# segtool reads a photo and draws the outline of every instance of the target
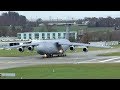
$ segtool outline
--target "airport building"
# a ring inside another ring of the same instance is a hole
[[[66,32],[25,32],[23,33],[17,33],[17,38],[23,40],[38,40],[51,39],[64,39],[66,34]],[[69,37],[74,37],[76,40],[77,36],[77,32],[73,31],[71,31],[69,35],[71,36]]]

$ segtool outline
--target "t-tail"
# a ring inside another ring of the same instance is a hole
[[[70,25],[68,24],[66,24],[66,30],[65,39],[68,39],[69,41],[69,37],[70,29]]]

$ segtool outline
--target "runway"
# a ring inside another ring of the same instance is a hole
[[[111,52],[111,49],[107,50],[105,50],[93,51],[85,52],[87,53],[83,52],[75,53],[76,52],[70,53],[68,53],[66,57],[60,57],[46,58],[42,58],[42,56],[38,55],[34,56],[18,57],[0,57],[0,69],[5,69],[19,67],[27,66],[31,65],[35,65],[50,64],[74,64],[89,63],[120,63],[120,57],[118,56],[97,56],[97,54],[112,52],[113,52],[120,51],[119,49],[113,49]]]

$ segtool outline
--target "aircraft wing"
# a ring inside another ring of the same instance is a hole
[[[113,48],[110,46],[106,46],[102,45],[104,46],[100,45],[94,45],[81,43],[76,43],[72,42],[66,43],[61,43],[61,42],[58,44],[64,45],[77,46],[87,46],[85,47],[89,46],[87,47],[92,47],[105,48]]]
[[[14,48],[25,47],[34,46],[38,46],[40,44],[36,43],[31,43],[29,44],[25,44],[12,46],[6,47],[4,48],[12,48],[10,49]]]

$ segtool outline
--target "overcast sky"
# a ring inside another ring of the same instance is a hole
[[[50,19],[50,17],[53,19],[58,19],[56,18],[61,19],[73,19],[71,18],[76,19],[81,19],[85,17],[105,17],[110,16],[114,18],[115,17],[120,17],[120,11],[14,11],[17,12],[21,15],[27,16],[26,17],[27,19],[32,20],[36,19],[37,18],[43,18],[41,19],[46,20]],[[8,11],[0,11],[0,16],[1,14],[1,13],[6,12]]]

